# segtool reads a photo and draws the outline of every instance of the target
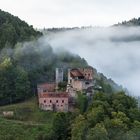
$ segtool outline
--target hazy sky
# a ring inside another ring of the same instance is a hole
[[[128,20],[134,17],[139,17],[140,9],[140,0],[0,0],[0,9],[7,11],[19,17],[35,27],[39,28],[48,27],[55,27],[70,26],[68,27],[75,26],[87,26],[91,25],[95,26],[107,26],[124,20]]]

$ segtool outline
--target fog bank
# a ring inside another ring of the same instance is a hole
[[[127,28],[125,27],[111,27],[109,28],[94,28],[78,30],[75,30],[49,34],[45,39],[57,52],[63,48],[64,49],[68,50],[73,53],[78,54],[86,59],[88,63],[94,67],[100,72],[104,73],[108,78],[112,78],[117,83],[122,85],[128,89],[132,95],[140,95],[140,62],[139,63],[140,57],[140,28],[132,27]]]

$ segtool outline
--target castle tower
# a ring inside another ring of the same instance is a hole
[[[63,68],[56,68],[56,84],[60,83],[58,82],[63,82]]]
[[[68,69],[68,84],[71,84],[71,80],[70,73],[71,69]]]

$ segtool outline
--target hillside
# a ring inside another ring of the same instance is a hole
[[[14,112],[14,116],[10,117],[9,118],[9,119],[18,120],[20,123],[20,121],[24,123],[25,122],[29,122],[27,123],[31,124],[29,123],[34,124],[37,122],[39,123],[37,124],[50,123],[51,123],[53,118],[52,119],[53,113],[54,112],[50,113],[41,111],[38,107],[38,102],[36,97],[33,98],[28,100],[27,101],[15,104],[3,106],[0,106],[0,116],[2,116],[4,110],[5,111],[12,111]]]
[[[14,46],[17,42],[28,41],[36,37],[38,37],[42,35],[42,33],[35,30],[34,30],[33,26],[29,26],[26,22],[19,19],[18,17],[14,16],[7,12],[5,12],[1,10],[0,11],[0,49],[4,48],[6,45],[7,47],[11,45],[12,46]]]
[[[44,112],[40,110],[39,110],[36,98],[32,98],[32,99],[22,103],[5,106],[0,107],[0,139],[3,140],[13,139],[27,140],[33,140],[38,139],[44,135],[45,137],[50,130],[52,126],[53,116],[54,118],[55,113],[48,112]],[[12,111],[14,112],[14,116],[11,116],[3,117],[3,111]],[[7,133],[8,131],[8,135]]]
[[[70,113],[56,112],[49,112],[42,111],[38,108],[38,104],[36,98],[32,98],[32,99],[22,103],[5,106],[0,106],[0,139],[5,140],[13,139],[16,140],[68,140],[66,139],[73,140],[83,140],[83,136],[85,140],[92,140],[96,139],[103,140],[138,140],[140,137],[139,131],[140,129],[140,111],[137,107],[137,103],[135,99],[131,97],[126,95],[122,92],[115,94],[108,94],[100,92],[101,93],[95,93],[92,100],[91,99],[90,104],[87,104],[85,95],[79,95],[77,101],[77,105],[74,112]],[[11,116],[3,116],[3,111],[13,111],[15,115]]]

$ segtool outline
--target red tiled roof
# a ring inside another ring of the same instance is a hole
[[[39,97],[40,98],[68,98],[68,93],[64,92],[47,92],[49,93],[40,94]]]
[[[84,75],[77,69],[73,69],[70,71],[71,77],[80,77]]]
[[[37,86],[38,88],[47,89],[47,91],[51,92],[55,91],[56,85],[55,83],[45,83],[41,84]]]

